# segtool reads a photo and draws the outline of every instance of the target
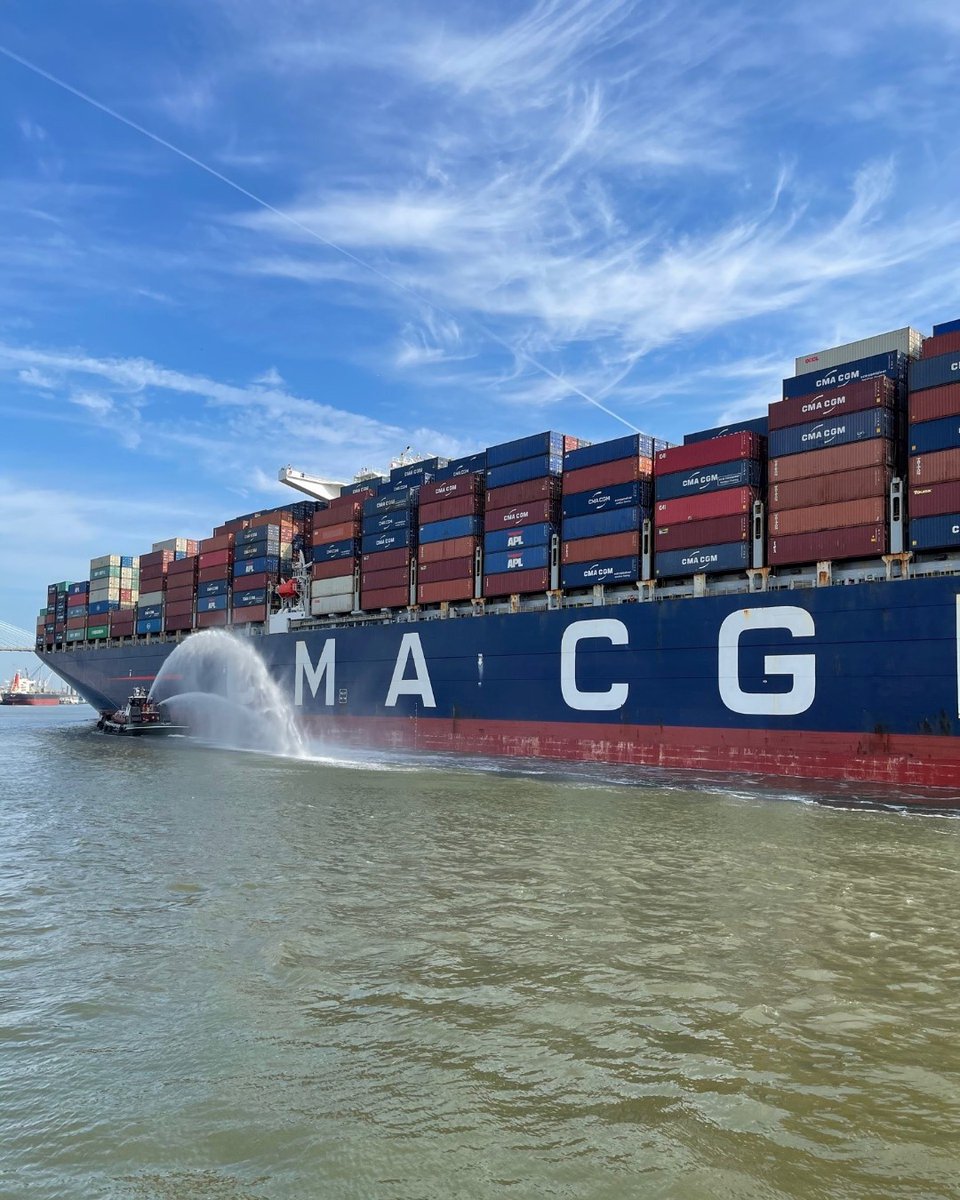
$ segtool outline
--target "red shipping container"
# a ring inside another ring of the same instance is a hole
[[[325,533],[332,528],[340,528],[347,525],[351,530],[359,531],[362,515],[360,503],[355,506],[355,511],[337,511],[325,510],[317,514],[311,525],[312,538],[316,545],[319,533]],[[353,536],[352,532],[346,536]]]
[[[419,513],[419,523],[421,527],[431,523],[459,517],[472,515],[480,512],[482,508],[482,499],[480,495],[473,493],[426,504],[421,502]]]
[[[359,558],[347,558],[324,563],[313,563],[311,571],[311,579],[318,580],[346,577],[352,577],[359,562]]]
[[[640,552],[641,535],[639,530],[590,538],[585,538],[564,542],[562,546],[562,562],[567,563],[574,563],[605,559],[637,556]]]
[[[769,538],[767,542],[767,560],[770,565],[810,564],[822,561],[877,557],[888,552],[888,536],[885,524]]]
[[[172,587],[186,586],[194,582],[198,568],[197,558],[182,560],[185,565],[184,569],[174,570],[175,567],[180,567],[180,562],[170,564],[167,571],[167,577]]]
[[[911,518],[960,513],[960,480],[911,488],[909,492],[908,512]]]
[[[419,498],[421,509],[424,505],[469,495],[474,496],[484,494],[485,473],[466,474],[440,481],[435,481],[423,484],[420,489]]]
[[[960,382],[911,393],[908,399],[908,411],[911,424],[960,414]]]
[[[550,568],[543,568],[494,574],[485,576],[483,584],[483,595],[489,597],[549,591],[550,579]]]
[[[168,588],[166,595],[166,603],[169,605],[192,599],[195,593],[195,584],[192,583],[185,587]]]
[[[747,431],[741,431],[702,441],[657,451],[654,458],[654,474],[658,476],[675,472],[693,470],[701,467],[746,459],[759,459],[765,454],[765,440],[755,433]]]
[[[85,629],[87,622],[87,617],[85,613],[84,615],[77,617],[68,617],[66,621],[66,628],[70,630]]]
[[[769,430],[776,430],[838,414],[842,415],[874,408],[893,408],[896,403],[896,388],[893,380],[885,377],[853,382],[844,387],[786,399],[769,404]]]
[[[656,551],[664,551],[716,545],[747,540],[751,537],[752,516],[747,515],[735,515],[699,521],[691,521],[654,529],[654,547]]]
[[[435,583],[443,581],[473,579],[475,571],[475,558],[473,554],[466,556],[422,564],[419,569],[418,580],[420,584]]]
[[[164,566],[174,560],[175,556],[174,552],[170,550],[163,550],[159,551],[153,551],[139,556],[139,565],[142,573],[143,568],[161,565]]]
[[[233,553],[231,549],[225,548],[210,552],[202,552],[199,556],[199,568],[202,570],[215,566],[226,566],[233,562]]]
[[[194,608],[194,601],[192,599],[173,602],[167,601],[165,609],[165,616],[170,617],[179,617],[191,614]]]
[[[141,570],[139,578],[139,588],[140,592],[146,592],[158,590],[166,584],[166,566],[153,566]]]
[[[361,594],[371,591],[375,591],[406,586],[410,583],[410,565],[405,566],[376,571],[364,570],[361,576]]]
[[[859,469],[807,478],[771,485],[768,490],[767,506],[770,512],[887,495],[893,475],[892,467],[866,467]]]
[[[253,606],[245,606],[233,609],[232,622],[235,625],[266,621],[269,611],[267,605],[257,605]]]
[[[427,604],[470,599],[474,597],[475,585],[473,579],[467,580],[448,580],[431,583],[419,584],[417,593],[418,603]]]
[[[164,632],[174,632],[190,630],[195,627],[193,616],[188,614],[177,616],[166,614],[164,618]]]
[[[120,589],[119,594],[119,600],[121,604],[131,602],[133,598],[133,590],[128,588],[129,589]]]
[[[381,608],[397,608],[406,607],[410,604],[409,587],[405,586],[375,590],[361,594],[360,608],[364,610],[373,610]]]
[[[632,457],[565,472],[562,476],[562,491],[565,496],[614,484],[630,482],[650,478],[652,473],[652,459],[644,457]]]
[[[749,487],[723,489],[716,492],[657,502],[654,509],[655,526],[660,527],[685,521],[700,520],[751,512],[753,503],[757,497],[757,491]]]
[[[362,555],[361,562],[364,571],[384,570],[408,564],[410,560],[410,552],[406,547],[391,550],[375,552]]]
[[[199,544],[199,548],[201,559],[200,565],[203,565],[202,559],[204,555],[233,548],[235,544],[235,533],[230,533],[213,536],[202,539]]]
[[[314,546],[324,545],[356,538],[359,532],[359,521],[352,520],[333,525],[313,529],[312,540]]]
[[[440,542],[421,544],[418,550],[418,560],[420,564],[425,564],[474,555],[481,539],[474,537],[460,537]]]
[[[243,576],[235,582],[245,590],[272,587],[276,580],[276,576],[266,573],[257,573]]]
[[[960,447],[912,457],[909,460],[908,485],[912,487],[921,484],[930,484],[960,480]]]
[[[203,583],[226,579],[229,575],[229,569],[222,566],[216,566],[201,568],[198,574],[198,583]]]
[[[519,504],[508,508],[488,509],[484,519],[484,531],[489,532],[535,524],[555,522],[557,515],[557,505],[555,500],[550,499],[524,504]]]
[[[196,614],[196,628],[203,628],[224,626],[228,623],[227,618],[228,615],[226,611],[209,611]]]
[[[559,497],[561,488],[561,481],[559,476],[545,476],[531,480],[487,490],[484,504],[488,510],[509,507],[519,504],[525,504],[551,497]]]
[[[960,350],[960,330],[926,338],[923,344],[920,357],[925,359],[948,353],[952,353]]]
[[[879,438],[873,438],[865,441],[770,459],[768,466],[768,483],[784,482],[872,466],[885,466],[894,464],[895,446],[891,440]]]
[[[88,592],[76,595],[69,595],[67,599],[67,609],[74,608],[87,605],[89,598]]]
[[[870,525],[881,524],[885,521],[888,501],[886,496],[853,500],[830,504],[822,504],[774,512],[768,517],[768,536],[786,536]]]

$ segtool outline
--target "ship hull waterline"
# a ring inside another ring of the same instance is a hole
[[[333,742],[450,753],[534,757],[872,783],[929,789],[960,789],[960,581],[947,577],[502,614],[304,629],[252,639],[307,732]],[[177,643],[145,640],[42,654],[44,661],[97,709],[115,708],[135,681],[149,685]],[[960,806],[960,797],[942,796],[922,801]]]

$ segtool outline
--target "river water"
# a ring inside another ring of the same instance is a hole
[[[394,757],[322,750],[309,762],[202,747],[180,738],[149,744],[93,734],[91,709],[0,711],[0,1196],[166,1200],[557,1197],[600,1198],[955,1197],[960,1195],[960,820],[837,808],[754,784],[733,788],[666,775]]]

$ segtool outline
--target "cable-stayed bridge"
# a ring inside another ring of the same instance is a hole
[[[0,652],[33,652],[35,648],[35,634],[4,621],[0,620]]]

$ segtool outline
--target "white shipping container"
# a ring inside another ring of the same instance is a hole
[[[348,596],[323,596],[311,599],[310,608],[311,614],[315,616],[348,613],[353,610],[353,592]]]
[[[348,595],[353,596],[354,588],[354,575],[351,569],[349,574],[328,579],[316,580],[311,583],[311,598],[336,595]]]
[[[899,351],[911,358],[919,358],[925,335],[910,326],[904,328],[798,357],[795,361],[795,375],[800,375],[823,368],[833,367],[891,351]]]
[[[147,605],[162,604],[164,597],[164,590],[153,592],[139,594],[139,603],[142,605]]]
[[[104,555],[90,560],[90,566],[91,570],[104,567],[111,567],[120,568],[121,564],[121,555]]]

